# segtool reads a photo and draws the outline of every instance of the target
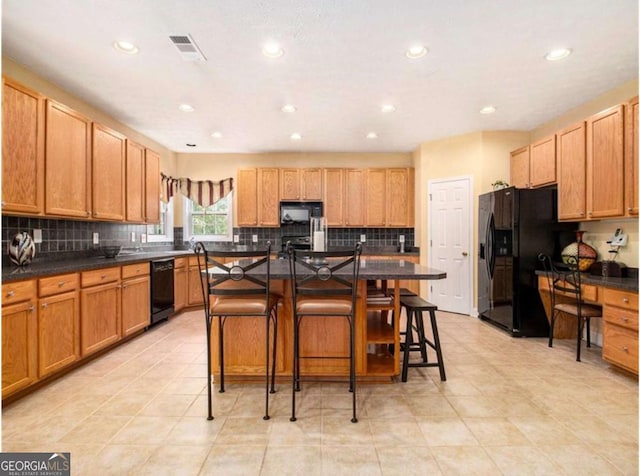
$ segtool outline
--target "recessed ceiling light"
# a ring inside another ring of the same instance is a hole
[[[383,113],[387,113],[394,112],[396,109],[394,105],[390,104],[386,104],[381,106],[381,110]]]
[[[549,61],[556,61],[561,60],[569,56],[572,52],[572,50],[567,48],[562,48],[554,50],[553,50],[549,52],[545,55],[545,59]]]
[[[178,109],[184,112],[193,112],[194,110],[194,109],[191,105],[187,104],[180,104]]]
[[[186,146],[189,147],[196,147],[196,144],[192,143],[186,143]]]
[[[299,133],[292,133],[290,137],[293,140],[300,140],[302,139],[302,135]]]
[[[414,45],[406,50],[405,54],[408,58],[413,59],[421,58],[422,57],[426,55],[428,51],[427,48],[422,45]]]
[[[296,111],[297,109],[294,105],[290,104],[287,104],[283,106],[281,110],[284,112],[288,113],[292,113]]]
[[[480,110],[480,114],[491,114],[495,112],[496,112],[496,108],[493,106],[489,105],[484,107]]]
[[[222,132],[216,131],[212,133],[211,136],[212,137],[216,139],[222,138],[223,136]]]
[[[262,50],[263,55],[270,58],[276,58],[281,57],[284,53],[284,51],[280,45],[276,43],[271,42],[263,45]]]
[[[120,52],[127,54],[135,54],[139,52],[139,50],[137,46],[129,42],[125,41],[117,41],[113,43],[113,47]]]
[[[378,136],[376,132],[369,132],[366,136],[367,139],[374,139],[378,138]]]

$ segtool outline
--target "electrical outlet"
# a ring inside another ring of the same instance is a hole
[[[143,233],[141,235],[141,243],[146,243],[147,241],[147,234]]]
[[[366,241],[366,236],[365,234],[361,234],[360,237],[360,241],[361,243],[365,243]]]
[[[405,236],[403,235],[399,235],[399,243],[404,243],[405,241]]]
[[[258,241],[258,235],[254,234],[253,236],[252,234],[252,241],[253,243],[257,243]]]
[[[99,244],[99,233],[95,232],[93,234],[93,244],[95,245]]]
[[[42,243],[42,230],[40,229],[34,229],[33,232],[33,239],[34,243]]]
[[[239,243],[239,235],[235,234],[233,236],[233,243]]]
[[[131,242],[135,242],[136,240],[136,236],[135,232],[131,232]]]

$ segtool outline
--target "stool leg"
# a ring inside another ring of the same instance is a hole
[[[212,401],[212,373],[211,350],[211,318],[207,313],[205,316],[206,320],[207,344],[207,385],[208,393],[207,391],[208,401],[208,415],[207,420],[213,420]]]
[[[273,337],[273,349],[271,379],[271,388],[270,393],[275,393],[275,381],[276,359],[277,332],[277,325],[278,317],[277,304],[274,309],[273,326],[274,326]]]
[[[417,310],[415,316],[416,325],[416,329],[418,334],[418,342],[419,348],[423,362],[426,363],[428,362],[427,350],[426,345],[426,337],[424,327],[423,314],[421,310]]]
[[[296,389],[298,377],[297,375],[298,369],[297,365],[298,361],[298,326],[298,318],[294,312],[293,321],[293,357],[292,380],[292,414],[289,421],[296,421],[295,411],[296,405],[295,407],[296,393],[297,389]]]
[[[587,332],[586,330],[587,338],[587,347],[589,348],[591,347],[591,343],[590,334],[591,334],[590,329],[590,318],[586,318],[586,326]]]
[[[406,327],[404,348],[403,357],[402,375],[401,378],[402,382],[407,382],[408,365],[409,363],[410,347],[412,343],[412,330],[413,310],[408,308],[407,309],[407,322]]]
[[[446,381],[446,377],[442,353],[437,326],[435,311],[429,311],[435,347],[440,375],[441,381]]]
[[[219,321],[219,331],[218,335],[219,345],[219,358],[220,380],[220,386],[219,393],[225,393],[224,382],[224,340],[223,333],[225,317],[220,316]]]
[[[266,361],[265,366],[265,415],[263,416],[263,420],[267,420],[270,419],[268,412],[269,400],[269,376],[270,354],[270,314],[265,317],[266,324],[265,335],[265,341],[266,345],[265,356]]]
[[[577,318],[578,327],[577,338],[577,356],[576,361],[580,362],[581,360],[580,355],[581,357],[581,344],[583,328],[583,321],[581,318]]]
[[[350,389],[352,393],[352,409],[353,415],[351,420],[352,424],[357,422],[356,409],[356,389],[355,366],[355,345],[354,318],[353,316],[346,319],[349,319],[350,339]]]

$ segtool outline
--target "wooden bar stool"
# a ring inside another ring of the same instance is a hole
[[[400,349],[403,353],[402,375],[401,376],[402,382],[407,382],[408,367],[438,367],[440,375],[441,381],[446,381],[445,371],[435,313],[438,307],[418,296],[412,295],[401,296],[401,306],[406,309],[407,319],[405,331],[399,333],[405,336],[404,342],[400,342]],[[424,328],[423,315],[424,311],[429,312],[433,336],[433,342],[427,339]],[[422,358],[422,362],[409,363],[409,358],[410,352],[420,352]],[[436,353],[437,358],[436,362],[429,362],[427,354],[427,346],[431,347]],[[418,338],[417,342],[413,343],[413,329],[417,332]]]

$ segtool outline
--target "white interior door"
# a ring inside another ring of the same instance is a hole
[[[473,204],[471,195],[472,185],[472,177],[462,177],[429,181],[428,190],[429,205],[428,234],[429,243],[428,258],[429,266],[446,271],[447,279],[429,281],[429,300],[438,306],[438,310],[470,315],[472,310],[473,268],[472,230],[473,226],[471,211]]]

